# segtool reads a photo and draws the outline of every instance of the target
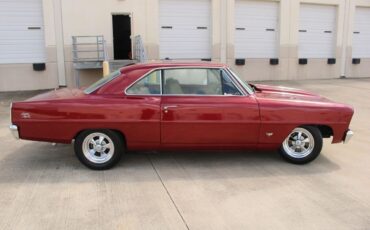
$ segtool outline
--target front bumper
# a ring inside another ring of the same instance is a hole
[[[19,139],[19,135],[18,128],[16,125],[10,125],[9,128],[11,132],[15,139]]]
[[[344,137],[343,142],[344,144],[348,143],[351,138],[353,137],[354,133],[353,131],[349,130],[347,130]]]

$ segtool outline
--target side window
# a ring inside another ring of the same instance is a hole
[[[222,88],[221,73],[219,69],[207,69],[197,68],[192,69],[190,68],[188,69],[167,69],[163,70],[164,94],[189,95],[223,95]]]
[[[242,95],[242,94],[236,87],[230,78],[230,76],[225,72],[223,71],[221,72],[222,78],[223,94],[226,95]]]
[[[161,94],[161,78],[160,73],[161,75],[160,69],[149,74],[137,82],[129,88],[126,92],[131,95],[157,95]]]

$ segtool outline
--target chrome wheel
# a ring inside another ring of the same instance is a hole
[[[93,133],[92,133],[85,137],[82,144],[82,151],[85,157],[90,161],[97,164],[100,164],[108,162],[112,157],[114,153],[114,144],[110,137],[103,133],[97,132]]]
[[[290,157],[297,158],[302,158],[306,157],[311,154],[315,146],[315,143],[313,135],[307,130],[303,128],[295,128],[288,136],[284,141],[282,146],[284,150]]]

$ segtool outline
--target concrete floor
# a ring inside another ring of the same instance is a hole
[[[11,100],[17,100],[31,96],[26,93],[14,94],[0,94],[0,229],[202,229],[370,229],[370,79],[356,80],[330,80],[270,83],[301,88],[314,91],[337,101],[352,104],[355,108],[355,115],[351,126],[356,135],[348,145],[338,144],[332,145],[326,140],[322,153],[317,160],[307,165],[299,166],[286,163],[274,152],[220,152],[200,153],[194,152],[172,153],[132,153],[127,155],[118,166],[111,170],[98,172],[90,170],[81,165],[75,157],[71,145],[58,145],[54,148],[51,144],[25,141],[15,141],[7,130],[9,119],[8,107]]]

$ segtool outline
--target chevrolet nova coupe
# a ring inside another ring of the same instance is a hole
[[[10,128],[15,136],[20,139],[61,143],[73,143],[76,155],[83,164],[92,169],[107,169],[115,165],[126,151],[135,150],[173,150],[196,149],[214,150],[225,149],[249,149],[278,150],[283,158],[292,163],[303,164],[312,161],[320,154],[324,138],[332,138],[332,143],[347,142],[354,133],[348,128],[354,112],[350,106],[338,103],[312,93],[296,89],[245,83],[225,65],[210,63],[193,63],[161,62],[138,64],[124,67],[83,90],[65,88],[48,92],[20,102],[13,102],[11,108],[11,123]]]

